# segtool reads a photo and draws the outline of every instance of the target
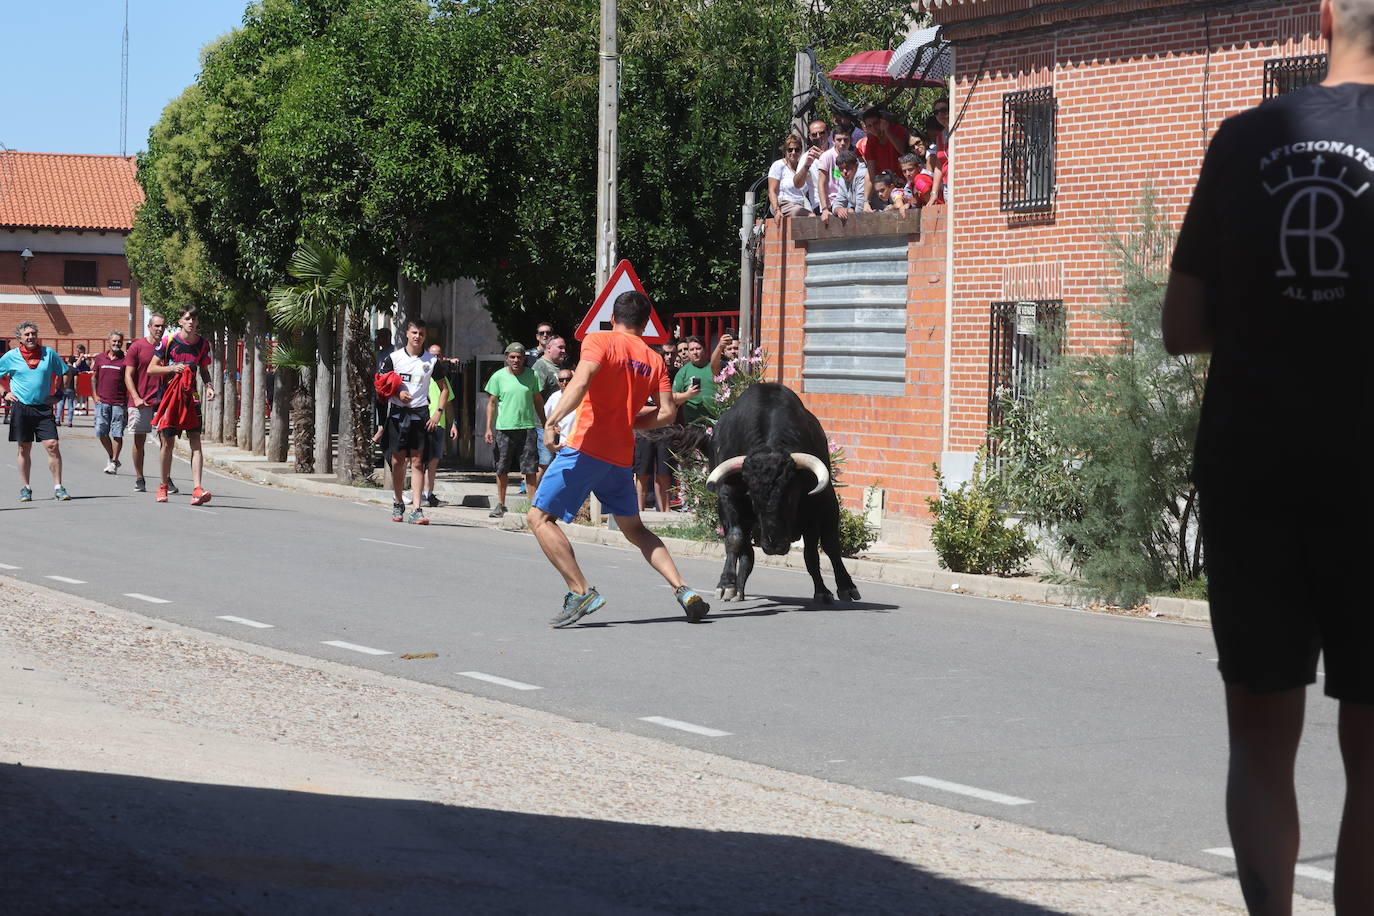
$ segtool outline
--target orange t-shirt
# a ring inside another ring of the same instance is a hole
[[[600,368],[591,378],[586,394],[578,407],[577,422],[566,443],[569,448],[619,467],[632,467],[634,448],[633,421],[651,394],[661,398],[671,396],[671,383],[667,375],[662,356],[637,336],[623,331],[590,333],[582,342],[580,360],[597,362]]]

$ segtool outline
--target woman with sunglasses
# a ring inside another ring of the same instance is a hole
[[[773,215],[796,216],[812,215],[815,210],[815,184],[811,168],[821,152],[814,147],[803,155],[801,138],[789,133],[781,145],[782,157],[772,164],[768,172],[769,200]]]
[[[942,97],[935,102],[930,119],[927,123],[927,132],[931,139],[927,152],[928,167],[934,176],[934,185],[930,197],[931,203],[944,204],[948,198],[950,165],[949,148],[949,97]]]

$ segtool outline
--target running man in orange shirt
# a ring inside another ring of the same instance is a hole
[[[549,449],[555,449],[559,420],[578,409],[575,428],[546,471],[527,515],[528,524],[547,557],[564,579],[568,589],[561,611],[549,621],[556,628],[566,627],[603,606],[605,601],[584,577],[565,533],[557,526],[557,518],[571,522],[590,493],[595,493],[626,537],[670,585],[689,622],[699,623],[710,610],[706,600],[686,585],[665,545],[640,519],[632,471],[634,445],[633,430],[664,427],[674,420],[676,408],[662,357],[641,339],[652,308],[646,295],[630,290],[615,298],[612,315],[612,331],[589,334],[582,343],[580,363],[557,406],[546,418],[544,437]],[[656,402],[643,408],[651,396]]]

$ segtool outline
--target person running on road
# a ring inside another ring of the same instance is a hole
[[[1177,243],[1163,311],[1164,343],[1171,353],[1212,353],[1192,467],[1199,500],[1211,615],[1225,697],[1230,751],[1225,804],[1241,889],[1252,913],[1291,913],[1300,828],[1293,772],[1307,708],[1306,687],[1315,683],[1321,658],[1325,693],[1339,702],[1337,733],[1346,775],[1345,803],[1335,859],[1334,902],[1337,914],[1374,912],[1374,622],[1359,573],[1374,544],[1354,494],[1365,485],[1301,480],[1317,444],[1359,423],[1370,391],[1363,334],[1351,333],[1374,298],[1374,113],[1374,0],[1322,0],[1319,23],[1331,53],[1323,82],[1272,99],[1223,122],[1210,143]],[[1274,520],[1263,497],[1278,482],[1301,491],[1300,511],[1281,525],[1283,550],[1274,562]]]
[[[94,432],[108,456],[104,474],[116,474],[121,464],[119,458],[122,451],[126,419],[127,390],[124,381],[125,362],[124,335],[119,330],[109,333],[107,350],[96,355],[92,361],[93,389],[95,400]]]
[[[561,610],[549,622],[554,628],[566,627],[605,605],[605,599],[589,584],[575,558],[572,547],[556,520],[572,521],[590,493],[595,493],[631,544],[640,549],[647,562],[666,579],[690,622],[701,622],[710,607],[699,594],[686,585],[665,545],[640,519],[631,466],[634,448],[633,430],[663,427],[673,422],[676,410],[662,357],[641,339],[652,308],[645,294],[631,290],[618,295],[613,305],[612,331],[589,334],[582,343],[580,363],[557,406],[547,415],[544,430],[546,444],[552,449],[556,444],[561,420],[576,409],[579,415],[572,433],[549,467],[527,514],[527,523],[553,567],[561,574],[568,589]],[[651,396],[657,403],[640,409]]]
[[[430,380],[436,376],[444,378],[447,364],[425,349],[426,323],[419,319],[409,319],[406,328],[406,344],[385,357],[379,367],[378,377],[393,376],[398,386],[388,399],[385,439],[385,453],[391,467],[394,499],[392,521],[428,526],[429,520],[424,516],[422,497],[430,436],[440,419],[429,411]],[[411,473],[412,510],[406,514],[403,496],[405,473],[408,466]]]
[[[40,345],[37,325],[31,321],[23,321],[15,330],[20,345],[0,355],[0,378],[5,384],[4,398],[12,406],[8,440],[16,443],[18,451],[16,465],[21,483],[20,502],[32,501],[32,491],[30,487],[31,451],[33,441],[43,442],[54,484],[54,500],[65,501],[71,498],[62,483],[62,462],[52,401],[54,379],[66,376],[74,372],[52,348]]]
[[[202,419],[199,401],[194,397],[194,376],[181,378],[176,392],[183,392],[187,402],[185,411],[176,411],[181,416],[173,416],[174,383],[167,384],[156,416],[161,441],[160,464],[161,482],[157,488],[156,502],[168,502],[171,467],[175,441],[181,433],[185,433],[190,451],[193,486],[191,505],[203,505],[211,500],[211,493],[201,486],[204,460],[201,438]],[[203,383],[205,400],[213,400],[215,395],[209,370],[211,360],[209,340],[198,334],[198,310],[191,305],[181,309],[178,319],[179,330],[163,338],[156,348],[147,370],[150,375],[159,376],[198,372]]]
[[[146,336],[134,341],[125,352],[124,377],[127,395],[126,420],[126,432],[132,435],[131,457],[135,473],[134,491],[146,492],[144,464],[147,435],[153,431],[152,420],[161,397],[162,379],[147,372],[156,348],[162,340],[167,320],[161,315],[151,315],[148,320]],[[164,482],[172,495],[179,492],[169,477]]]

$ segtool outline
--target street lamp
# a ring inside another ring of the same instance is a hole
[[[34,257],[33,252],[27,247],[20,252],[21,264],[21,283],[27,285],[27,274],[30,263]]]

